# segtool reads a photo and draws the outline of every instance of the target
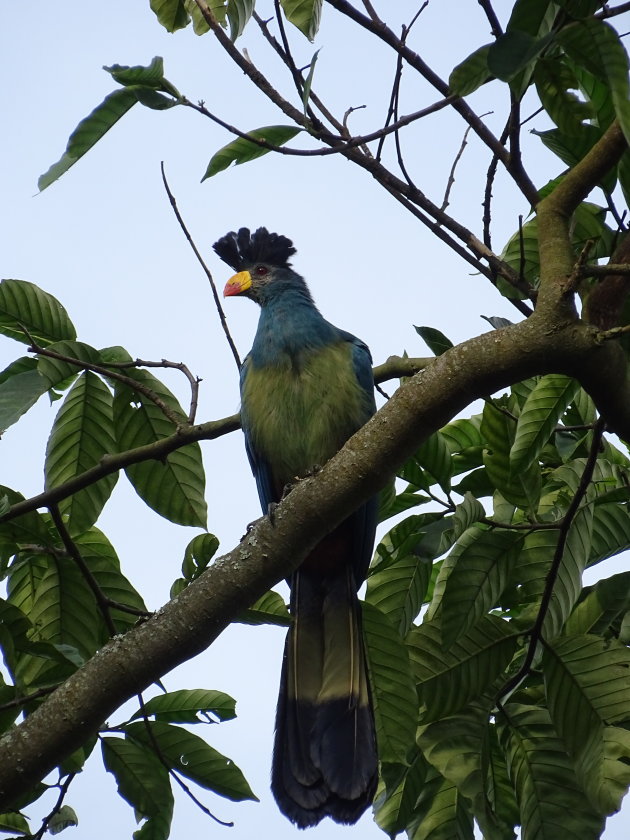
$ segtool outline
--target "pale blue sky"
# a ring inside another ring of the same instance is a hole
[[[412,324],[437,326],[456,342],[488,329],[480,315],[516,316],[514,309],[427,232],[367,175],[343,160],[266,157],[199,183],[210,156],[230,139],[225,132],[193,112],[178,108],[162,114],[136,106],[81,162],[42,195],[36,195],[37,177],[62,155],[70,130],[115,86],[101,65],[147,64],[155,54],[165,57],[165,74],[190,100],[204,99],[208,108],[244,130],[286,121],[229,62],[211,36],[196,38],[191,30],[169,35],[159,26],[145,1],[115,0],[97,5],[68,0],[62,4],[35,4],[28,18],[6,22],[0,34],[5,80],[0,96],[5,117],[0,172],[5,214],[0,231],[1,275],[32,281],[61,299],[75,322],[80,339],[98,347],[123,344],[134,357],[183,361],[203,380],[198,418],[201,422],[229,415],[238,408],[238,376],[218,323],[207,284],[173,216],[160,181],[159,164],[163,159],[182,214],[221,287],[231,271],[211,253],[211,243],[230,229],[262,225],[292,237],[298,250],[293,266],[306,277],[324,316],[367,341],[378,364],[394,353],[426,354]],[[298,833],[276,810],[268,786],[274,711],[284,632],[280,628],[232,628],[208,651],[167,677],[166,685],[223,689],[237,698],[238,720],[202,731],[211,743],[240,765],[262,804],[234,804],[202,792],[201,799],[222,819],[236,822],[233,830],[216,826],[179,796],[172,835],[175,840],[197,834],[241,840],[258,837],[292,840]],[[304,65],[321,46],[314,87],[339,117],[351,106],[367,105],[349,118],[354,133],[373,131],[384,120],[395,57],[361,37],[327,6],[315,45],[296,38],[296,60]],[[99,524],[116,546],[124,568],[152,608],[163,604],[194,530],[173,526],[149,511],[122,477]],[[204,444],[210,529],[228,550],[260,510],[239,433]],[[488,23],[474,0],[434,0],[417,24],[410,44],[442,75],[488,37]],[[466,126],[445,110],[411,128],[403,140],[411,173],[431,198],[440,203]],[[98,756],[74,783],[68,801],[80,814],[76,840],[132,836],[133,811],[115,795],[113,778],[100,772]],[[2,481],[29,495],[41,491],[45,440],[57,408],[42,401],[2,439]],[[474,136],[470,136],[448,210],[480,234],[483,180],[490,155]],[[517,214],[529,212],[524,201],[501,176],[495,187],[497,250],[517,227]],[[231,329],[242,356],[249,349],[258,314],[251,302],[227,301]],[[383,837],[367,815],[356,828],[340,828],[327,821],[308,835],[315,840]],[[291,88],[251,27],[240,43],[289,96]],[[416,111],[440,97],[406,71],[402,90],[401,113]],[[478,112],[497,111],[487,121],[500,131],[504,88],[490,86],[471,99]],[[537,184],[556,173],[556,162],[533,135],[524,135],[524,147],[537,155]],[[394,30],[413,15],[417,3],[399,0],[395,7]],[[21,346],[0,339],[0,369],[22,353]],[[188,396],[183,376],[163,375],[184,403]],[[621,817],[606,830],[606,840],[621,840]],[[500,0],[495,5],[500,14],[512,4]],[[264,17],[272,3],[258,3]]]

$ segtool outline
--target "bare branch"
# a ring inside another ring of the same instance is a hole
[[[163,183],[172,208],[181,228],[195,255],[206,275],[210,284],[215,304],[219,317],[221,325],[234,358],[238,369],[241,367],[241,361],[227,324],[227,320],[211,273],[195,244],[185,224],[177,206],[177,203],[168,183],[165,172],[164,162],[161,162],[161,171]],[[194,422],[195,411],[196,407],[196,394],[194,391],[189,418],[190,423]]]
[[[453,162],[449,175],[443,201],[440,209],[444,211],[448,207],[451,189],[455,182],[455,172],[458,164],[464,152],[467,142],[467,137],[472,127],[468,126],[465,131],[460,148]]]
[[[28,350],[38,355],[66,362],[75,366],[79,369],[97,373],[107,378],[120,382],[136,392],[145,396],[159,408],[165,416],[169,420],[177,427],[184,422],[183,418],[168,405],[164,401],[160,396],[147,386],[131,377],[118,373],[114,369],[117,365],[110,366],[106,364],[99,365],[84,361],[40,346],[29,336],[31,343]]]
[[[418,72],[444,96],[448,96],[448,85],[423,61],[419,55],[402,43],[395,33],[382,22],[376,23],[361,13],[346,0],[326,0],[330,5],[400,53],[408,64]],[[494,135],[463,99],[455,98],[452,104],[454,108],[471,127],[484,143],[495,153],[524,195],[532,205],[536,205],[538,198],[536,187],[524,171],[519,167],[513,165],[508,152]]]
[[[600,418],[595,427],[588,458],[581,476],[579,484],[570,502],[565,515],[561,522],[556,524],[559,534],[550,568],[545,581],[545,585],[535,622],[532,628],[525,658],[517,673],[505,683],[498,695],[497,701],[500,705],[506,697],[519,686],[529,673],[539,644],[544,641],[542,633],[563,558],[569,533],[584,500],[596,466],[601,441],[605,428],[605,422]]]
[[[498,38],[502,33],[503,31],[500,23],[492,5],[491,0],[478,0],[479,5],[480,5],[485,13],[491,28],[491,33],[494,38]]]

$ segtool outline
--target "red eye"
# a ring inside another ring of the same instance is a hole
[[[256,275],[261,277],[267,274],[268,270],[265,266],[261,265],[260,265],[255,268],[255,273]]]

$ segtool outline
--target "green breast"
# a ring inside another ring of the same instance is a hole
[[[317,465],[323,465],[370,416],[369,402],[355,375],[351,356],[353,347],[347,342],[340,342],[303,356],[298,365],[291,365],[286,356],[284,364],[255,368],[250,359],[242,391],[242,409],[254,450],[270,464],[276,483],[283,485]]]

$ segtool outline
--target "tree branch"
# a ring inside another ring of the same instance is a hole
[[[630,437],[630,388],[627,382],[610,382],[604,353],[611,345],[598,346],[595,330],[578,322],[554,331],[543,317],[533,317],[518,324],[487,333],[449,350],[409,380],[316,476],[300,481],[269,518],[259,520],[240,543],[152,617],[123,636],[115,637],[39,706],[23,723],[9,731],[0,742],[0,808],[5,808],[99,728],[109,713],[177,665],[205,649],[240,611],[296,567],[320,539],[348,516],[355,508],[385,485],[392,475],[433,431],[437,430],[473,400],[529,376],[557,371],[580,377],[585,358],[590,357],[608,391],[608,407],[618,432]]]

